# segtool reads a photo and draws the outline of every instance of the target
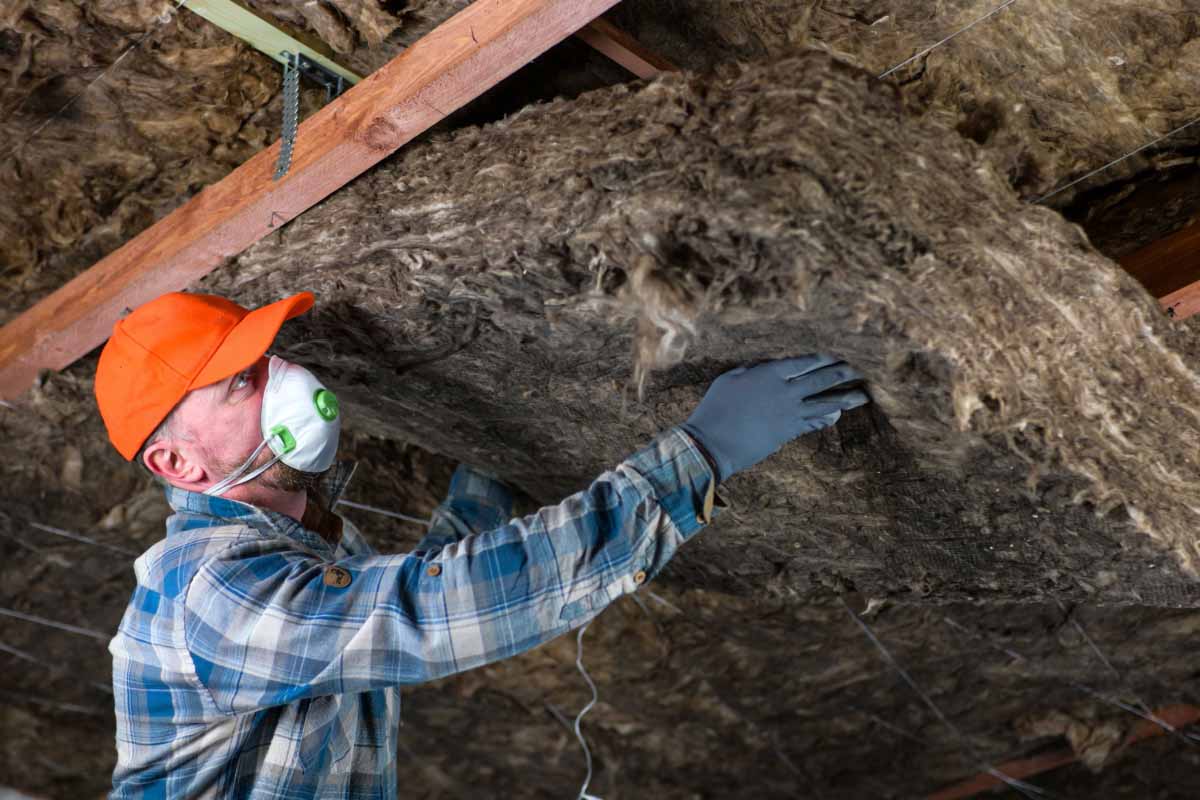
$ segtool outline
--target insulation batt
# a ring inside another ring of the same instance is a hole
[[[617,88],[528,109],[500,123],[441,136],[403,152],[208,278],[203,287],[256,303],[305,287],[321,298],[305,340],[292,343],[318,359],[366,432],[407,438],[437,452],[497,469],[542,500],[579,487],[656,431],[682,420],[713,376],[735,364],[816,350],[836,352],[869,374],[876,404],[831,433],[792,446],[761,471],[729,482],[728,528],[754,532],[752,552],[726,536],[705,537],[683,562],[714,564],[724,588],[757,585],[768,574],[780,591],[804,593],[840,585],[942,596],[1038,597],[1045,590],[1189,604],[1194,602],[1196,451],[1196,375],[1173,349],[1169,325],[1142,289],[1055,212],[1022,204],[982,150],[932,117],[910,118],[892,89],[858,68],[814,51],[770,65],[749,66],[725,77],[666,76],[642,88]],[[783,552],[787,567],[780,573],[758,547]]]
[[[187,12],[169,15],[175,0],[0,0],[0,139],[22,145],[0,158],[0,194],[13,200],[0,205],[0,321],[10,318],[278,138],[281,109],[278,65]],[[1006,179],[1027,199],[1039,196],[1195,117],[1200,83],[1200,0],[1020,0],[1013,6],[892,76],[910,112],[931,115],[987,147]],[[614,20],[684,69],[707,74],[733,63],[775,60],[812,44],[878,74],[998,6],[995,0],[627,0],[614,9]],[[465,6],[470,0],[292,2],[249,0],[245,3],[360,74],[368,74]],[[568,41],[479,105],[505,113],[527,102],[628,79],[584,46]],[[1094,190],[1181,172],[1193,173],[1200,126],[1192,126],[1162,147],[1145,152],[1051,201],[1059,208]],[[1137,226],[1160,237],[1188,220],[1194,201],[1137,218]],[[143,33],[147,38],[98,84],[79,94]],[[305,116],[321,105],[321,90],[306,86],[301,110]],[[1121,215],[1096,227],[1104,234],[1130,215]]]

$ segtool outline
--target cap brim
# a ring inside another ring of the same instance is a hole
[[[189,391],[223,380],[251,366],[269,349],[283,323],[310,310],[314,304],[314,295],[310,292],[304,292],[251,311],[229,332],[225,339],[188,387]]]

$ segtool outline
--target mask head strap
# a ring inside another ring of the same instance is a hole
[[[222,480],[205,490],[203,494],[213,496],[220,496],[229,489],[247,482],[256,478],[279,460],[290,448],[284,449],[284,453],[279,454],[262,466],[243,476],[245,472],[249,469],[260,452],[273,438],[280,437],[276,431],[272,431],[272,436],[262,441],[242,464]]]

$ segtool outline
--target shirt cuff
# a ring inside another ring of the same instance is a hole
[[[640,474],[652,488],[658,503],[670,517],[684,537],[689,537],[711,521],[718,508],[722,506],[715,494],[716,476],[707,459],[695,441],[681,427],[673,427],[659,436],[654,442],[628,459],[626,464]]]
[[[511,490],[491,472],[461,463],[455,470],[445,499],[438,510],[449,510],[459,515],[473,531],[484,531],[503,526],[512,518],[513,498]]]

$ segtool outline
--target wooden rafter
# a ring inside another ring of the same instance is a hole
[[[359,76],[339,65],[319,52],[289,35],[256,13],[231,0],[186,0],[185,7],[204,19],[241,39],[280,64],[288,63],[282,55],[284,51],[299,55],[304,55],[342,77],[351,85],[361,80]]]
[[[577,33],[578,38],[640,78],[651,78],[665,71],[677,71],[677,67],[669,61],[648,49],[624,31],[602,18],[597,18]]]
[[[1153,294],[1168,314],[1179,320],[1200,312],[1200,221],[1120,259],[1121,265]]]
[[[283,31],[258,13],[234,0],[186,0],[184,6],[208,21],[246,42],[264,54],[282,64],[287,63],[282,51],[305,55],[344,77],[351,85],[362,79]],[[651,78],[665,71],[673,71],[677,69],[672,63],[648,49],[627,33],[601,17],[594,20],[575,34],[578,38],[640,78]]]
[[[1073,763],[1080,757],[1069,747],[995,765],[995,769],[1011,779],[1023,779]],[[929,795],[925,800],[965,800],[1003,785],[1003,781],[991,772],[985,772]],[[1181,729],[1200,721],[1200,707],[1180,704],[1158,709],[1154,713],[1154,717],[1174,729]],[[1117,753],[1142,740],[1161,736],[1168,732],[1164,726],[1150,720],[1139,720],[1126,735],[1117,748]]]
[[[300,125],[290,171],[282,181],[271,180],[280,144],[272,145],[0,329],[0,398],[11,399],[27,390],[41,369],[61,370],[105,341],[122,313],[166,292],[182,289],[323,199],[424,131],[612,7],[618,0],[477,0]]]

